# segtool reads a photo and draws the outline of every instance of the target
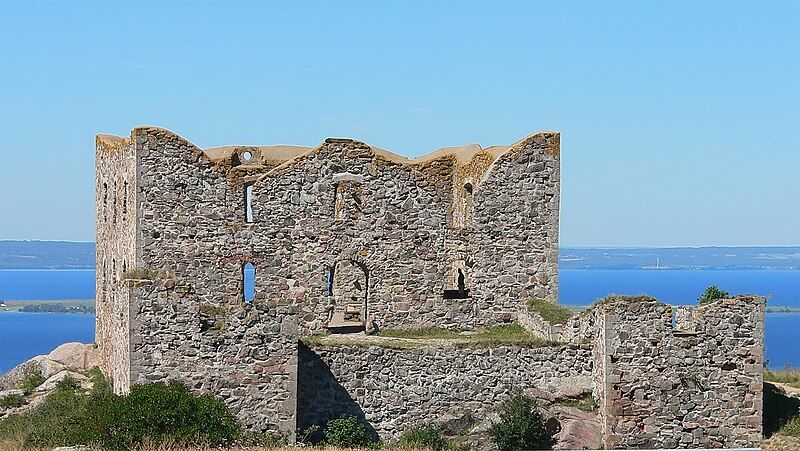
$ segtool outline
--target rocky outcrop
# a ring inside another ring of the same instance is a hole
[[[0,390],[15,389],[27,374],[34,372],[39,372],[43,378],[47,379],[54,375],[67,369],[87,371],[99,364],[99,356],[98,349],[92,344],[86,344],[75,342],[69,342],[59,346],[48,354],[36,356],[15,367],[0,377]]]
[[[85,373],[98,365],[99,354],[94,345],[72,342],[61,345],[48,354],[36,356],[14,368],[0,377],[0,399],[5,399],[23,397],[21,405],[8,404],[4,407],[0,403],[0,419],[10,414],[24,412],[36,406],[50,393],[54,390],[59,382],[69,377],[76,381],[85,389],[89,389],[93,386],[91,380]],[[40,382],[34,387],[30,386],[24,382],[34,374]]]

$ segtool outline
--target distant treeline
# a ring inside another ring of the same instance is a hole
[[[0,241],[0,269],[95,269],[95,244],[91,242],[36,241]]]
[[[88,305],[78,305],[72,306],[59,303],[43,303],[39,304],[29,304],[24,306],[19,309],[20,312],[43,313],[64,313],[87,314],[95,314],[95,307]]]

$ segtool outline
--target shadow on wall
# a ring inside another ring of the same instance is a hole
[[[800,399],[789,396],[780,388],[773,385],[768,382],[764,382],[764,415],[763,419],[764,433],[764,437],[769,437],[800,412]]]
[[[298,410],[297,425],[299,429],[303,430],[313,425],[318,425],[320,429],[313,434],[309,439],[313,444],[322,440],[324,427],[329,420],[346,416],[352,416],[356,418],[366,427],[368,435],[374,440],[378,440],[378,435],[375,429],[366,419],[363,411],[357,402],[337,380],[326,363],[311,349],[303,343],[299,341],[298,350]]]

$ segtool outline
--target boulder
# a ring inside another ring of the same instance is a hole
[[[596,412],[586,412],[573,407],[552,407],[548,412],[551,417],[546,420],[547,429],[554,432],[554,449],[569,449],[573,450],[588,449],[596,449],[602,441],[602,437],[599,416]]]
[[[38,371],[46,379],[66,369],[71,368],[79,370],[88,370],[99,364],[99,350],[92,345],[74,342],[70,342],[59,346],[47,355],[36,356],[15,367],[0,377],[0,389],[16,389],[27,373]]]
[[[47,355],[49,359],[60,363],[70,368],[85,370],[90,369],[98,364],[99,351],[91,344],[86,344],[75,342],[69,342],[59,346]]]
[[[85,389],[91,388],[91,380],[82,374],[68,370],[63,370],[50,377],[37,388],[35,392],[48,392],[53,390],[59,382],[68,377],[72,377],[74,379]]]
[[[18,388],[19,384],[25,377],[28,373],[37,371],[41,373],[44,379],[66,368],[63,364],[51,360],[45,356],[41,355],[33,358],[15,367],[5,374],[0,377],[0,389],[9,389]]]
[[[449,436],[453,436],[461,434],[467,431],[472,425],[474,420],[473,420],[472,415],[466,412],[458,412],[456,413],[450,413],[441,415],[437,422],[441,429],[442,433]]]

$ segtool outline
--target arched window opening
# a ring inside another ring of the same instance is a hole
[[[252,198],[253,200],[253,184],[251,183],[245,185],[245,199],[246,223],[252,223],[253,221]]]
[[[471,195],[473,192],[473,187],[471,183],[467,182],[466,184],[465,182],[464,188],[466,192],[466,193]]]
[[[243,287],[243,298],[244,302],[251,303],[255,300],[255,267],[252,263],[248,262],[243,265],[242,269]]]

